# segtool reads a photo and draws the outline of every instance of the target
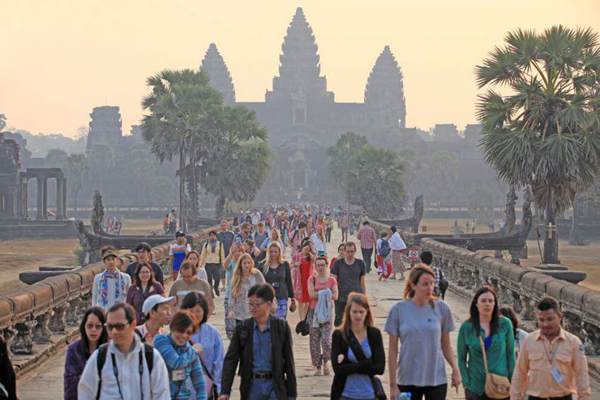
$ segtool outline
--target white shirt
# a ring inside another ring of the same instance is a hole
[[[105,309],[106,312],[112,305],[118,302],[125,302],[128,289],[131,285],[131,277],[126,273],[116,270],[124,280],[125,286],[125,290],[121,291],[118,299],[116,296],[116,286],[119,281],[119,279],[109,278],[107,282],[107,305]],[[91,306],[95,306],[102,307],[101,300],[100,288],[102,273],[95,275],[92,290],[92,301]]]
[[[135,346],[126,357],[111,341],[108,347],[106,360],[102,370],[102,385],[100,398],[104,400],[121,400],[116,379],[113,370],[111,355],[114,353],[118,371],[118,378],[120,385],[123,399],[141,399],[141,390],[143,390],[143,399],[148,400],[171,400],[168,371],[163,359],[157,350],[153,349],[153,367],[151,376],[149,376],[146,360],[142,360],[143,369],[142,380],[142,388],[140,388],[139,361],[139,354],[142,350],[142,356],[146,357],[139,338],[134,334]],[[78,399],[83,400],[95,400],[99,383],[97,368],[97,361],[98,349],[89,358],[78,385]]]
[[[313,243],[314,247],[314,249],[316,253],[323,252],[327,253],[326,247],[326,243],[319,238],[316,234],[317,233],[313,233],[310,238],[310,239]]]
[[[407,247],[405,243],[400,236],[399,232],[396,232],[391,236],[390,241],[391,249],[394,250],[405,250]]]

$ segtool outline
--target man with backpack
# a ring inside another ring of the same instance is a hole
[[[220,274],[225,256],[224,246],[223,243],[217,240],[217,233],[214,229],[209,232],[209,240],[203,243],[199,266],[204,266],[206,271],[209,285],[213,288],[216,295],[220,296],[219,286],[220,280]]]
[[[391,245],[388,239],[388,232],[384,230],[381,234],[381,238],[377,240],[377,246],[376,244],[377,254],[376,259],[377,261],[379,277],[379,281],[383,280],[383,279],[387,280],[390,276],[392,271],[391,254]]]
[[[167,400],[171,398],[168,372],[165,364],[160,354],[150,346],[141,342],[139,336],[134,333],[136,327],[135,312],[131,306],[125,303],[116,303],[107,311],[107,321],[106,325],[111,341],[103,345],[91,355],[85,367],[78,386],[78,398],[83,400],[104,399],[132,399],[155,400]]]

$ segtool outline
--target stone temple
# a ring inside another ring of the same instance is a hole
[[[329,187],[325,173],[326,151],[343,133],[352,132],[365,135],[374,144],[389,144],[389,137],[400,138],[406,127],[406,110],[402,72],[389,46],[385,46],[375,63],[366,84],[363,103],[341,103],[335,101],[335,93],[328,91],[326,77],[321,75],[318,49],[312,29],[307,21],[302,8],[297,8],[284,39],[280,57],[279,76],[274,76],[272,90],[267,90],[264,102],[236,102],[234,83],[225,62],[214,43],[210,45],[202,62],[200,69],[209,75],[212,86],[222,92],[226,105],[243,105],[255,111],[260,124],[268,129],[270,145],[275,149],[278,157],[275,176],[268,180],[277,195],[284,196],[309,187],[313,194],[316,189]]]

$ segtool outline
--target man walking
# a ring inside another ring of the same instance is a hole
[[[561,326],[562,314],[558,301],[550,297],[546,297],[539,302],[536,312],[537,324],[540,329],[531,333],[524,339],[512,378],[510,394],[511,400],[521,400],[525,387],[530,400],[554,399],[567,400],[572,400],[575,393],[578,400],[591,398],[591,393],[585,349],[578,337],[564,330]]]
[[[94,277],[92,292],[92,301],[91,305],[100,307],[107,311],[113,304],[125,301],[127,292],[131,284],[131,277],[125,273],[120,272],[117,267],[118,255],[116,249],[111,246],[106,246],[101,251],[103,261],[105,268],[103,272]]]
[[[175,297],[164,297],[161,295],[152,295],[145,300],[142,307],[142,312],[145,316],[145,323],[136,327],[137,332],[142,341],[151,345],[153,344],[154,337],[159,334],[163,334],[163,327],[169,324],[171,320],[171,310],[175,305]]]
[[[133,399],[166,400],[171,399],[168,371],[163,359],[158,351],[140,341],[139,336],[134,333],[136,325],[135,312],[130,305],[123,303],[117,303],[108,310],[106,327],[111,340],[108,344],[103,345],[91,355],[87,362],[78,385],[78,396],[79,400],[110,399]]]
[[[209,304],[209,318],[215,308],[214,298],[212,293],[212,289],[206,280],[204,280],[197,277],[197,268],[191,261],[185,261],[181,266],[181,279],[176,281],[170,288],[169,296],[173,296],[177,297],[177,307],[179,307],[185,295],[191,292],[197,292],[203,295]]]
[[[366,269],[364,261],[355,258],[356,248],[355,243],[350,241],[345,244],[345,257],[341,259],[336,260],[332,267],[331,274],[337,279],[339,293],[338,298],[335,302],[335,326],[340,326],[342,320],[348,297],[351,292],[358,292],[366,295],[366,288],[365,277]]]
[[[216,295],[220,296],[219,286],[220,280],[220,270],[221,272],[223,262],[226,258],[223,244],[217,240],[217,232],[212,229],[209,233],[209,240],[203,244],[200,260],[200,266],[204,266],[206,271],[209,285],[213,287]]]
[[[269,233],[265,228],[265,224],[263,221],[259,221],[257,225],[257,230],[254,234],[252,238],[254,241],[257,247],[260,249],[262,245],[267,239],[269,235]]]
[[[339,224],[341,230],[342,238],[342,242],[344,242],[348,241],[348,232],[350,224],[350,216],[349,212],[345,211],[341,211],[341,218]]]
[[[402,258],[402,254],[406,251],[407,246],[401,237],[395,226],[391,226],[390,231],[391,229],[392,235],[390,241],[392,253],[392,279],[396,280],[396,276],[399,271],[401,275],[400,280],[404,280],[405,279],[404,275],[405,269]]]
[[[220,223],[220,230],[217,234],[217,240],[223,244],[225,257],[228,257],[232,244],[233,244],[235,235],[232,231],[228,229],[228,224],[227,220],[222,220]]]
[[[152,248],[149,244],[145,242],[140,242],[135,249],[137,257],[137,261],[132,263],[128,265],[125,272],[130,276],[132,281],[134,280],[134,277],[137,267],[140,263],[145,264],[150,264],[153,270],[154,279],[160,283],[164,288],[164,278],[162,269],[159,265],[155,263],[150,261],[151,252]]]
[[[363,260],[366,265],[366,272],[370,274],[373,251],[376,245],[377,238],[375,230],[371,227],[369,221],[364,221],[362,226],[357,234],[357,238],[360,243]]]
[[[170,245],[169,251],[170,261],[172,273],[172,280],[176,282],[180,267],[184,260],[187,253],[191,251],[190,245],[186,243],[185,233],[181,231],[177,231],[175,235],[176,239],[176,243]]]

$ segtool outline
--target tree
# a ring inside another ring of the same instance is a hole
[[[398,154],[392,150],[374,147],[367,145],[355,151],[348,166],[343,172],[342,186],[345,192],[347,200],[350,204],[362,206],[370,216],[379,218],[384,217],[394,217],[400,214],[406,198],[403,183],[403,176],[404,166]]]
[[[92,148],[89,155],[89,163],[92,170],[96,174],[99,181],[99,188],[101,192],[104,187],[104,180],[108,171],[115,165],[115,156],[112,147],[104,143],[97,143]]]
[[[444,203],[458,179],[459,173],[459,160],[455,153],[450,151],[436,151],[429,160],[428,164],[426,166],[426,175],[428,179],[431,198],[437,199],[440,204]]]
[[[63,170],[67,179],[67,184],[70,189],[70,192],[73,196],[74,212],[77,213],[78,205],[78,196],[88,182],[90,177],[90,166],[88,160],[84,154],[71,154],[68,158]]]
[[[477,219],[478,224],[486,225],[493,216],[493,208],[494,204],[492,192],[486,188],[475,188],[470,193],[468,198],[470,215]]]
[[[359,150],[369,145],[366,137],[349,131],[348,133],[342,134],[333,146],[329,148],[327,152],[328,158],[328,172],[333,181],[343,188],[343,174],[350,166],[353,155]]]
[[[0,131],[1,131],[5,128],[6,124],[6,118],[4,114],[0,114]]]
[[[59,168],[63,169],[67,162],[68,156],[67,152],[61,149],[56,148],[54,149],[50,149],[47,154],[45,158],[46,163],[48,167],[53,168]]]
[[[530,184],[536,206],[545,211],[546,227],[553,226],[545,235],[543,261],[547,263],[558,263],[558,233],[555,229],[557,216],[572,205],[576,192],[590,186],[594,182],[600,166],[600,51],[597,34],[590,29],[569,29],[562,26],[555,26],[538,35],[535,31],[518,30],[507,34],[504,47],[494,49],[476,70],[478,88],[504,86],[510,90],[511,95],[504,95],[492,89],[479,97],[478,116],[483,125],[480,143],[485,159],[505,182],[520,187]]]

